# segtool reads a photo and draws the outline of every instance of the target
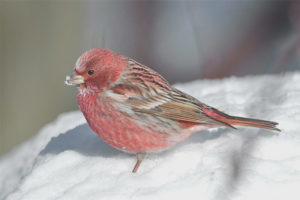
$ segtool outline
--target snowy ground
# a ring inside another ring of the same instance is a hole
[[[20,199],[33,200],[68,199],[72,200],[81,199],[182,199],[215,199],[252,200],[265,199],[279,200],[284,199],[293,200],[300,199],[300,73],[291,73],[286,75],[274,76],[261,76],[208,81],[196,81],[189,83],[176,85],[176,87],[198,98],[209,105],[214,106],[230,114],[252,117],[276,121],[280,123],[281,133],[251,128],[240,128],[236,130],[225,128],[199,132],[169,151],[150,155],[142,164],[137,174],[130,173],[135,161],[135,156],[120,152],[107,145],[96,136],[90,129],[79,111],[63,114],[54,122],[43,128],[36,136],[5,156],[0,161],[0,199],[15,200]]]

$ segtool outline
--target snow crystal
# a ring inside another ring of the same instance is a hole
[[[234,130],[227,128],[213,129],[196,133],[186,140],[167,151],[151,154],[144,160],[137,174],[132,174],[131,170],[136,160],[134,155],[121,152],[109,146],[94,134],[86,123],[84,118],[79,111],[62,114],[58,119],[41,130],[36,136],[5,156],[0,161],[0,199],[16,200],[87,199],[184,199],[229,199],[236,200],[271,199],[275,200],[284,199],[295,200],[300,198],[300,136],[299,132],[300,124],[300,73],[291,73],[283,75],[269,75],[239,78],[234,77],[222,80],[201,80],[175,86],[206,103],[230,114],[264,119],[279,122],[280,133],[254,128],[241,128]]]

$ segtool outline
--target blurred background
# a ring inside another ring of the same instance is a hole
[[[164,76],[172,83],[190,81],[196,79],[218,79],[230,76],[240,76],[277,73],[299,70],[300,46],[300,1],[261,1],[257,0],[211,1],[182,0],[178,1],[109,0],[89,1],[69,1],[65,0],[57,1],[24,1],[0,1],[0,113],[0,156],[7,152],[36,133],[43,126],[56,118],[60,113],[78,109],[75,98],[76,88],[69,87],[64,85],[65,76],[72,72],[77,57],[86,50],[97,47],[109,49],[131,57],[140,62],[153,68]]]

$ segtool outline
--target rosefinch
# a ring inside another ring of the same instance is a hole
[[[279,123],[268,121],[231,116],[201,102],[191,96],[172,87],[163,77],[153,70],[131,59],[119,54],[103,49],[92,49],[82,54],[78,59],[74,70],[75,74],[66,78],[66,84],[71,85],[77,85],[79,89],[77,96],[78,104],[88,123],[91,128],[100,138],[113,147],[122,151],[133,153],[137,154],[137,161],[133,169],[133,173],[137,171],[147,152],[157,151],[166,149],[183,140],[192,134],[200,130],[223,126],[235,129],[234,125],[255,127],[281,131],[275,126]]]

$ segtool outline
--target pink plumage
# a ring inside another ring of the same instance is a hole
[[[166,149],[183,140],[197,131],[215,127],[225,126],[235,128],[231,125],[250,126],[280,131],[276,127],[277,123],[268,121],[253,119],[230,116],[214,108],[202,103],[196,99],[172,87],[163,77],[153,70],[131,59],[119,54],[103,49],[92,49],[81,55],[77,61],[74,69],[75,73],[71,78],[67,77],[66,83],[72,85],[79,85],[79,91],[77,98],[78,104],[88,123],[92,129],[100,138],[113,147],[123,151],[137,154],[137,162],[132,172],[136,172],[145,156],[147,152],[157,151]]]

